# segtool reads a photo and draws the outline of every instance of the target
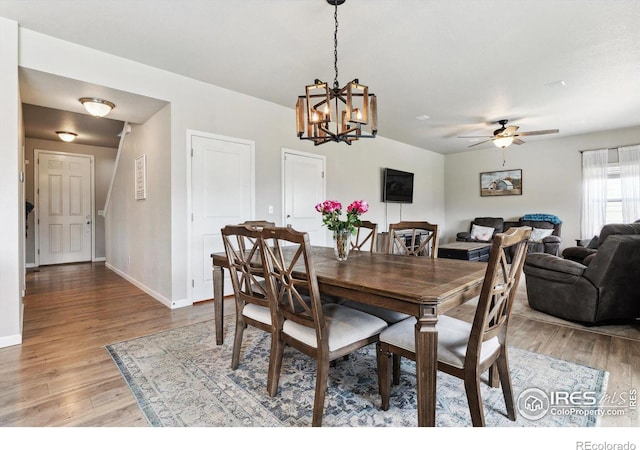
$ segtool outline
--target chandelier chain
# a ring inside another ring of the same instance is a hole
[[[337,50],[338,42],[337,38],[338,28],[338,3],[336,0],[335,4],[334,17],[335,24],[334,35],[334,68],[335,72],[334,85],[334,89],[339,89],[338,76],[338,64],[337,66],[338,56]]]

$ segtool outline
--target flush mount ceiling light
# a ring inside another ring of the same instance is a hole
[[[64,131],[56,131],[56,133],[61,140],[65,142],[72,142],[77,136],[77,134],[72,132]]]
[[[114,103],[102,99],[96,98],[92,98],[84,97],[79,99],[89,114],[90,114],[96,117],[103,117],[107,115],[115,107]]]
[[[337,8],[346,0],[326,0],[329,4],[334,6],[334,64],[335,76],[332,89],[326,82],[316,79],[313,85],[306,85],[306,95],[299,96],[296,105],[296,128],[298,137],[302,140],[312,140],[316,146],[331,141],[350,144],[360,138],[375,138],[377,131],[377,100],[375,95],[368,92],[368,87],[360,84],[357,78],[340,89],[338,81],[337,48],[337,35],[338,29]],[[362,127],[368,127],[368,133]]]

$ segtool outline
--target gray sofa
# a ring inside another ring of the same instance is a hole
[[[550,235],[540,239],[538,243],[533,241],[534,233],[528,244],[527,253],[546,253],[558,256],[561,242],[561,229],[562,223],[555,224],[551,222],[543,220],[526,220],[522,217],[516,221],[504,221],[504,219],[499,217],[476,217],[470,224],[469,231],[456,233],[456,241],[473,242],[491,242],[493,237],[490,239],[481,240],[472,238],[472,231],[475,224],[484,227],[494,228],[493,235],[505,231],[512,227],[518,227],[527,226],[539,230],[552,230]]]
[[[618,321],[636,321],[640,316],[640,235],[610,235],[599,247],[588,267],[577,262],[546,254],[529,254],[525,262],[523,270],[526,278],[526,286],[529,304],[532,308],[560,318],[589,325]]]
[[[630,224],[610,224],[603,226],[599,235],[592,238],[585,246],[568,247],[563,250],[562,254],[563,258],[578,262],[585,265],[589,265],[591,261],[597,252],[600,245],[606,240],[608,236],[615,235],[640,235],[640,220]]]
[[[504,224],[504,219],[500,217],[477,217],[470,222],[469,231],[461,232],[457,233],[456,237],[456,241],[469,242],[491,242],[496,233],[501,233],[505,231]],[[472,238],[472,232],[474,225],[484,227],[493,228],[494,230],[490,239],[476,239]]]

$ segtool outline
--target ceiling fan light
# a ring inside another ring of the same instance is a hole
[[[503,137],[497,138],[493,140],[494,145],[499,148],[503,148],[503,149],[509,146],[513,143],[514,137],[512,136],[505,136]]]
[[[72,132],[64,131],[56,131],[56,133],[61,140],[65,142],[72,142],[77,136],[77,134]]]
[[[84,106],[88,113],[96,117],[103,117],[110,113],[112,109],[115,109],[115,104],[106,100],[101,99],[97,98],[88,98],[84,97],[79,99],[79,100]]]

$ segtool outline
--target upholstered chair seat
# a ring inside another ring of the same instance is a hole
[[[388,326],[385,321],[379,318],[354,309],[333,303],[322,304],[323,315],[329,331],[328,336],[328,350],[331,352],[349,345],[355,341],[359,341],[379,333]],[[318,342],[315,329],[290,320],[285,320],[282,329],[283,333],[316,349]]]
[[[472,327],[471,323],[444,315],[439,317],[437,326],[438,332],[438,360],[455,367],[463,368]],[[414,333],[416,321],[415,317],[410,317],[383,331],[379,340],[415,353],[415,337]],[[494,356],[500,349],[500,344],[496,336],[482,343],[480,358],[480,365]]]

